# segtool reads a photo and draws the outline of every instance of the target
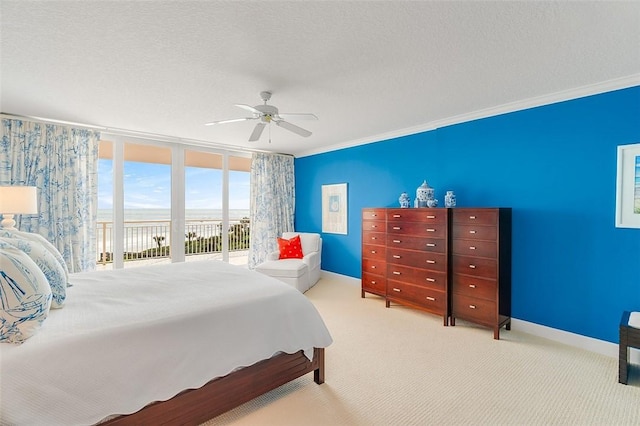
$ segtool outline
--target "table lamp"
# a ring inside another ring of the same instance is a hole
[[[15,225],[14,214],[38,214],[37,195],[37,188],[29,186],[0,186],[0,212],[3,218],[0,222],[0,227],[6,229],[15,229]]]

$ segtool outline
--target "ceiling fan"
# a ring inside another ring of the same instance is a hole
[[[270,100],[272,93],[268,91],[263,91],[259,94],[264,102],[264,105],[251,106],[243,104],[235,104],[235,106],[246,110],[253,114],[251,117],[238,118],[205,123],[205,125],[213,125],[252,120],[259,120],[248,140],[251,142],[259,140],[262,133],[267,124],[273,122],[278,126],[304,137],[310,136],[312,132],[295,125],[285,120],[285,118],[305,119],[318,120],[316,115],[309,113],[279,113],[278,108],[272,105],[267,105],[267,101]]]

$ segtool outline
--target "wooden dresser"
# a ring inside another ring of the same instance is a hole
[[[503,325],[509,331],[511,322],[511,208],[452,208],[451,224],[451,325],[455,325],[455,319],[458,318],[492,328],[494,332],[494,339],[499,339],[499,330]]]
[[[366,292],[378,295],[386,298],[386,209],[382,208],[374,208],[372,209],[363,209],[362,214],[362,284],[361,297],[364,298]]]
[[[448,291],[448,218],[449,214],[447,209],[401,209],[363,209],[362,248],[362,297],[368,292],[385,297],[387,308],[392,302],[409,306],[442,316],[444,325],[448,325],[449,310]]]

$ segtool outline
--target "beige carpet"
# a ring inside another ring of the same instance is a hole
[[[326,351],[326,384],[316,385],[309,374],[210,421],[205,425],[535,425],[640,425],[640,369],[633,365],[627,386],[618,383],[617,359],[578,349],[515,331],[501,331],[501,340],[495,341],[490,330],[459,321],[455,327],[444,327],[440,317],[395,305],[386,310],[383,299],[371,295],[361,299],[357,280],[324,273],[320,282],[306,293],[322,315],[335,341]]]

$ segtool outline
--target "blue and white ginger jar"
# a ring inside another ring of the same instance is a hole
[[[453,191],[446,191],[446,194],[444,199],[445,207],[451,208],[456,206],[456,196]]]
[[[409,208],[410,206],[410,199],[407,193],[405,192],[404,192],[400,195],[399,199],[400,207],[403,208]]]

